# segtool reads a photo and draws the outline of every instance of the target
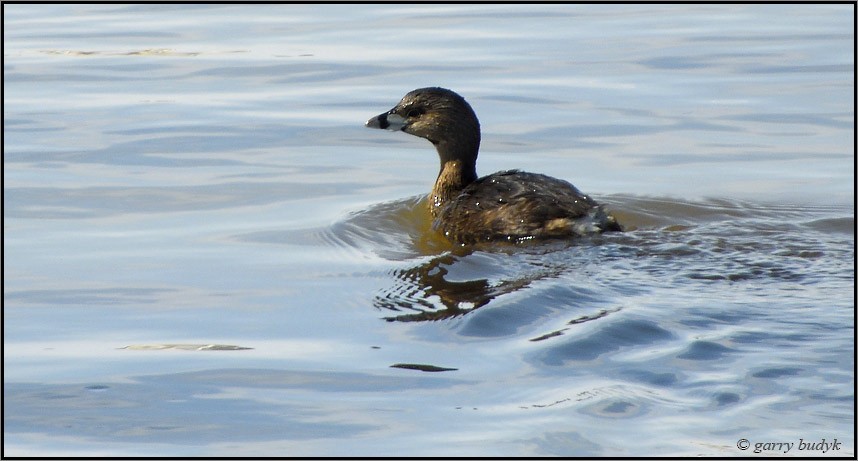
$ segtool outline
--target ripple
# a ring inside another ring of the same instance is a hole
[[[680,353],[677,358],[688,360],[715,360],[720,359],[726,355],[737,352],[737,351],[717,343],[709,341],[700,341],[698,340],[691,343],[684,352]]]
[[[601,327],[592,332],[558,345],[553,346],[540,353],[539,361],[550,366],[562,366],[569,362],[593,361],[607,354],[617,352],[632,347],[651,345],[672,339],[675,335],[650,320],[630,319],[624,319]]]
[[[328,244],[364,249],[391,260],[400,261],[427,255],[436,255],[454,248],[451,244],[431,230],[432,222],[426,204],[426,196],[421,195],[399,200],[378,204],[361,211],[350,214],[346,219],[339,221],[323,231]]]
[[[772,367],[770,368],[765,368],[755,372],[750,375],[756,378],[772,379],[784,377],[789,376],[793,376],[797,375],[801,372],[801,368],[791,367]]]
[[[660,198],[612,196],[607,201],[630,231],[568,241],[531,242],[522,245],[452,246],[431,229],[431,218],[425,208],[425,195],[378,204],[352,214],[327,228],[308,231],[315,242],[345,251],[370,252],[395,264],[387,273],[391,283],[376,294],[373,303],[386,320],[400,322],[444,321],[464,316],[464,320],[444,327],[466,337],[499,337],[527,334],[530,342],[550,344],[542,360],[557,365],[569,361],[590,361],[628,346],[649,344],[672,338],[671,332],[653,323],[616,323],[581,336],[577,324],[606,321],[606,317],[624,308],[617,300],[672,288],[697,289],[706,285],[759,283],[808,282],[808,275],[817,273],[811,268],[826,260],[826,242],[837,231],[808,238],[797,223],[818,222],[813,216],[843,213],[843,208],[759,204],[721,199],[695,202]],[[715,360],[733,351],[717,343],[698,341],[688,344],[678,357],[687,360]],[[744,318],[736,311],[708,310],[680,321],[686,325],[700,328]],[[563,343],[561,338],[572,335],[571,342]]]

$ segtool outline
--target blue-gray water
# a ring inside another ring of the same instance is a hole
[[[840,443],[823,454],[854,457],[854,5],[254,5],[14,5],[4,5],[4,449],[6,455],[538,456],[735,455],[782,453],[772,442],[794,443],[788,455],[823,455],[822,439]],[[393,106],[408,90],[432,84],[452,88],[467,97],[481,119],[483,134],[480,174],[514,167],[567,179],[608,206],[630,231],[591,239],[499,248],[451,248],[430,233],[422,202],[437,172],[437,157],[426,140],[364,128],[363,121]]]

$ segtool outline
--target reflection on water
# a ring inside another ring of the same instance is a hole
[[[486,245],[479,249],[472,247],[456,248],[445,254],[431,257],[428,261],[420,260],[412,267],[392,270],[390,275],[396,283],[376,296],[373,304],[378,308],[396,312],[383,318],[389,321],[407,322],[437,320],[464,315],[490,303],[494,299],[532,288],[535,283],[561,279],[564,273],[575,270],[577,264],[572,256],[566,261],[558,255],[565,251],[574,252],[573,246],[595,244],[595,238],[583,238],[584,242],[578,241],[530,242],[513,246],[500,244],[493,247]],[[568,305],[583,305],[590,295],[585,287],[579,287],[564,301]],[[599,314],[584,315],[569,322],[573,324],[599,318],[615,310],[602,310]]]
[[[490,282],[482,268],[494,267],[497,262],[485,261],[472,262],[471,259],[503,257],[502,255],[473,254],[473,249],[462,249],[452,253],[433,258],[429,261],[407,269],[397,269],[391,274],[398,283],[388,290],[377,296],[374,303],[376,307],[397,311],[408,310],[419,311],[415,314],[400,314],[385,318],[390,321],[412,321],[435,320],[461,315],[488,304],[493,299],[499,296],[515,292],[527,287],[536,281],[559,276],[563,269],[559,267],[554,268],[544,267],[534,271],[518,271],[509,278]],[[451,270],[463,268],[452,275]],[[433,302],[436,298],[440,303],[440,307]]]
[[[401,314],[385,318],[390,321],[413,321],[436,320],[461,315],[486,304],[500,293],[496,290],[490,290],[488,279],[480,279],[461,281],[448,281],[446,277],[448,273],[447,267],[460,259],[452,254],[432,258],[429,262],[411,268],[394,270],[392,275],[398,283],[385,293],[378,295],[374,301],[375,307],[396,311],[408,310],[419,312],[415,314]],[[434,297],[442,303],[439,309],[432,302]]]
[[[373,306],[392,313],[383,316],[387,321],[409,322],[448,319],[468,314],[501,298],[505,310],[511,301],[519,309],[516,317],[538,305],[570,313],[568,325],[532,338],[531,342],[559,336],[575,325],[604,318],[623,309],[592,288],[594,273],[614,282],[615,289],[628,295],[648,290],[639,280],[649,276],[668,277],[673,286],[693,286],[702,281],[811,283],[823,274],[836,274],[839,269],[814,267],[828,245],[793,231],[828,223],[828,232],[851,227],[853,218],[822,221],[813,218],[815,213],[831,211],[823,207],[764,206],[720,199],[696,202],[612,195],[606,201],[623,226],[632,231],[621,234],[609,234],[569,240],[460,247],[445,245],[429,226],[422,199],[415,198],[373,206],[317,233],[326,235],[329,244],[357,247],[402,262],[389,272],[394,284],[375,295]],[[629,258],[647,263],[629,272]],[[507,327],[516,321],[507,317]]]

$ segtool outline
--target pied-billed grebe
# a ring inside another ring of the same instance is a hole
[[[476,175],[476,163],[480,141],[480,125],[475,113],[463,97],[448,89],[431,87],[411,91],[392,109],[367,121],[366,127],[402,131],[428,140],[435,146],[440,158],[440,171],[430,196],[429,206],[434,219],[434,227],[455,243],[472,243],[490,241],[519,241],[533,239],[571,237],[621,229],[614,217],[605,212],[599,204],[569,183],[549,176],[512,170],[499,172],[480,178]]]

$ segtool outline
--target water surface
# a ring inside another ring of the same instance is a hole
[[[854,17],[852,5],[4,5],[4,451],[9,456],[733,456],[752,454],[757,443],[838,440],[842,446],[823,454],[854,457]],[[364,120],[393,106],[406,91],[433,84],[463,93],[480,117],[483,134],[480,174],[516,167],[567,179],[611,209],[628,231],[578,240],[492,247],[455,247],[432,233],[423,202],[437,171],[437,158],[426,140],[363,128]],[[824,455],[794,447],[789,455]]]

